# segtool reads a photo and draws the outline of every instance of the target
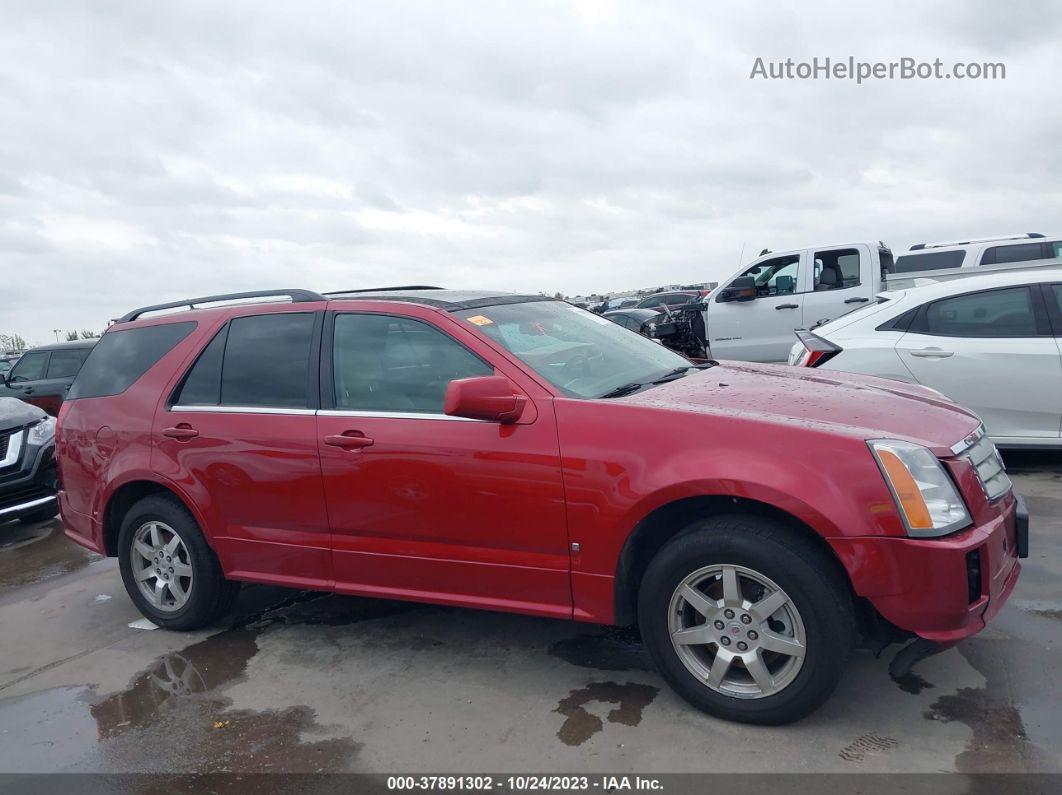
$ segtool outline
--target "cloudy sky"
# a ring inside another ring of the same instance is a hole
[[[995,2],[613,2],[606,0],[446,2],[217,2],[4,2],[0,30],[0,333],[20,333],[32,343],[54,341],[53,329],[96,329],[133,306],[199,294],[281,286],[324,290],[403,283],[575,293],[724,278],[760,250],[873,238],[903,249],[915,241],[1030,230],[1058,233],[1062,166],[1059,78],[1062,4],[1028,0],[1016,6]],[[1004,62],[1005,81],[750,81],[754,61],[815,58]]]

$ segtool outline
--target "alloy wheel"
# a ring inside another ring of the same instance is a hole
[[[184,542],[172,527],[162,522],[153,520],[145,523],[138,528],[133,537],[131,554],[132,572],[140,592],[154,608],[164,612],[173,612],[182,608],[190,597],[193,585],[193,571],[188,550]]]
[[[803,666],[807,645],[804,624],[793,601],[777,584],[763,574],[742,566],[719,564],[700,568],[682,580],[673,593],[669,607],[668,630],[675,652],[687,669],[711,689],[727,696],[744,699],[756,699],[776,694],[793,682]]]

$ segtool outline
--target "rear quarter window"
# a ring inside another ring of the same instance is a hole
[[[917,254],[907,254],[897,258],[895,264],[895,273],[908,273],[940,269],[961,267],[965,258],[966,250],[956,250],[954,251],[947,251],[929,252]]]
[[[189,321],[106,332],[93,348],[71,387],[67,400],[118,395],[125,391],[166,354],[191,333],[196,326],[195,321]]]

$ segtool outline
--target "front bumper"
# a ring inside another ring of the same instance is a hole
[[[981,524],[939,539],[924,539],[889,537],[866,537],[831,540],[831,544],[847,567],[856,593],[869,601],[882,617],[899,628],[931,641],[949,645],[977,633],[997,614],[1012,592],[1020,574],[1019,558],[1028,555],[1028,514],[1020,497],[1009,495],[1000,502],[1001,509],[995,517]]]
[[[22,452],[22,459],[14,468],[0,474],[0,522],[9,521],[48,510],[57,510],[58,479],[54,453],[54,443],[41,447],[25,447]]]

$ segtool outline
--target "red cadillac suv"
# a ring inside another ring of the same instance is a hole
[[[683,697],[712,715],[755,723],[786,723],[810,713],[830,695],[859,636],[912,637],[948,645],[979,631],[1002,606],[1015,585],[1028,542],[1028,519],[978,418],[930,389],[866,377],[780,366],[722,363],[696,364],[591,312],[539,297],[412,287],[322,295],[299,290],[216,296],[139,309],[112,325],[91,353],[60,412],[58,436],[61,513],[70,539],[119,560],[127,592],[146,617],[176,631],[202,627],[229,608],[240,581],[492,609],[608,624],[636,624],[662,674]]]

